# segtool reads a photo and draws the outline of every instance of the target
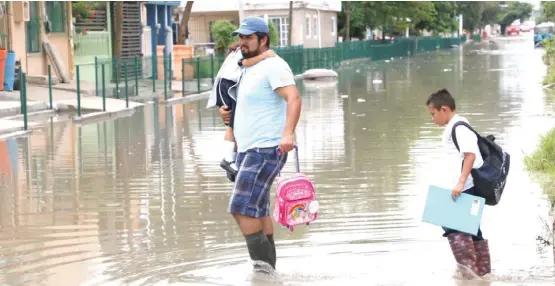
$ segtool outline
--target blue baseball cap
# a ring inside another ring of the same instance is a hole
[[[265,33],[269,33],[268,25],[267,24],[264,20],[263,18],[258,17],[254,16],[250,16],[250,17],[245,18],[241,23],[238,29],[233,32],[232,31],[232,36],[241,35],[250,35],[257,32]]]

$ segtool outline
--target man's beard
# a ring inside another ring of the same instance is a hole
[[[243,49],[241,49],[241,52],[244,59],[247,59],[252,58],[260,54],[259,52],[260,50],[258,47],[255,51],[251,51],[243,52]]]

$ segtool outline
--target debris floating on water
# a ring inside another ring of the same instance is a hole
[[[373,80],[372,83],[375,84],[381,84],[382,82],[382,80],[376,79],[377,80]]]
[[[360,102],[364,102],[367,100],[360,98],[356,100],[360,103]]]
[[[347,98],[350,96],[346,95],[342,95],[339,97],[343,98]]]

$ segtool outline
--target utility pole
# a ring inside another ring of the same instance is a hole
[[[244,9],[243,5],[242,0],[237,0],[238,2],[240,22],[242,22],[244,18]]]
[[[288,42],[289,46],[292,46],[292,33],[293,15],[293,2],[295,1],[290,1],[289,4],[289,17],[288,22],[289,20],[288,29]]]

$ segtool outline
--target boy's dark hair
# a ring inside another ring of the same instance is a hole
[[[434,108],[439,110],[442,106],[446,106],[450,108],[451,110],[455,110],[456,108],[455,100],[449,92],[444,88],[437,91],[429,96],[426,103],[426,106],[432,104]]]
[[[259,44],[260,44],[262,39],[264,38],[262,37],[267,37],[267,44],[266,44],[268,49],[270,49],[270,35],[267,33],[259,32],[254,33],[257,35]]]

